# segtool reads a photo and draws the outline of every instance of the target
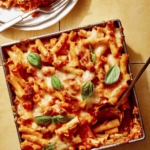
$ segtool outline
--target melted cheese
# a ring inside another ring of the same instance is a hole
[[[51,76],[48,76],[44,77],[44,80],[47,86],[50,88],[52,87],[51,82]]]
[[[91,33],[91,36],[89,37],[88,38],[89,41],[93,39],[97,39],[97,32],[94,28]]]
[[[31,129],[37,130],[39,127],[34,121],[31,126],[33,128]]]
[[[39,70],[37,69],[35,73],[38,78],[43,78],[43,74],[42,74],[41,70]]]
[[[116,59],[116,56],[115,58],[111,53],[110,56],[109,54],[107,60],[110,67],[111,67],[118,64],[118,62],[119,64],[118,59]]]
[[[94,51],[97,58],[100,58],[101,54],[102,56],[104,52],[105,52],[107,48],[107,46],[103,45],[100,46],[100,45],[96,46],[95,45]]]
[[[60,107],[56,104],[52,106],[56,111],[57,112],[59,113],[60,111]]]
[[[53,137],[50,141],[50,142],[55,143],[55,150],[67,150],[69,146],[71,146],[69,142],[62,141],[57,135]]]
[[[33,113],[30,111],[26,111],[26,109],[24,109],[24,107],[20,104],[18,104],[17,109],[17,111],[19,115],[20,116],[25,119],[28,119],[33,117]]]
[[[42,113],[45,109],[46,111],[49,105],[50,107],[50,103],[52,99],[52,96],[50,94],[44,93],[43,98],[41,98],[41,100],[38,104],[38,105],[41,109],[41,111]]]
[[[83,72],[82,76],[83,82],[87,82],[92,80],[95,76],[95,74],[94,73],[89,71],[90,70],[87,70]],[[81,84],[81,83],[80,82],[80,84]]]
[[[42,114],[41,109],[39,107],[35,107],[37,108],[33,109],[33,115],[34,117],[39,116],[43,115]]]
[[[73,79],[77,76],[75,74],[67,73],[61,71],[57,71],[56,69],[55,74],[63,83],[65,81],[63,80],[69,79]]]

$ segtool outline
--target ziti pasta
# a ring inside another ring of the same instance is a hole
[[[16,43],[3,47],[3,51],[5,54],[5,65],[7,74],[6,78],[11,86],[11,91],[13,91],[13,107],[16,114],[16,122],[18,125],[18,129],[22,140],[20,144],[22,150],[89,150],[93,148],[101,148],[105,146],[130,142],[130,141],[140,139],[143,135],[143,131],[139,116],[137,105],[130,103],[134,99],[129,95],[126,97],[127,101],[119,107],[119,112],[108,112],[101,117],[101,110],[110,106],[115,107],[119,98],[125,91],[128,87],[128,84],[132,79],[128,69],[128,54],[124,52],[124,47],[123,42],[124,38],[123,34],[123,30],[122,26],[116,27],[114,20],[108,22],[74,30],[64,31],[50,36],[40,37]]]

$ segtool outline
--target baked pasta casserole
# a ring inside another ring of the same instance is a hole
[[[53,1],[55,0],[0,0],[0,7],[3,7],[8,9],[12,7],[17,7],[19,8],[24,12],[30,11],[44,5],[48,5],[49,4]]]
[[[6,77],[7,81],[10,83],[13,94],[13,110],[16,115],[16,119],[15,120],[18,125],[18,130],[20,133],[22,141],[20,145],[22,150],[89,150],[93,148],[100,148],[107,145],[127,143],[131,140],[139,139],[142,135],[142,128],[136,116],[138,114],[138,110],[136,106],[132,107],[129,100],[129,93],[126,98],[126,102],[120,106],[118,112],[107,112],[102,115],[101,111],[109,106],[115,107],[119,98],[125,91],[128,87],[128,83],[132,80],[127,68],[128,64],[128,54],[123,52],[123,41],[124,39],[122,27],[115,28],[114,21],[109,21],[100,25],[96,25],[87,29],[70,30],[69,32],[62,32],[53,36],[23,41],[8,47],[4,49],[7,55],[5,64],[8,73]]]

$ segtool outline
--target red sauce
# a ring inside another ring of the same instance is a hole
[[[121,124],[120,129],[119,129],[121,133],[125,132],[129,132],[132,124],[132,118],[131,114],[130,109],[128,109],[124,111],[124,117]]]

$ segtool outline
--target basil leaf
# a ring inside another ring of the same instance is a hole
[[[55,148],[55,143],[51,142],[53,143],[50,143],[43,148],[42,150],[54,150]]]
[[[89,44],[89,48],[92,54],[92,62],[95,63],[96,61],[96,54],[95,54],[93,49],[92,48],[90,42]]]
[[[37,68],[41,69],[42,63],[41,64],[41,59],[39,55],[40,54],[34,53],[36,52],[32,52],[28,54],[27,57],[28,62],[33,66],[37,67]]]
[[[61,82],[54,74],[51,78],[51,83],[52,87],[58,90],[61,90],[62,86]]]
[[[54,124],[58,124],[58,122],[63,123],[65,123],[71,120],[73,117],[69,116],[56,115],[58,116],[54,116],[52,117],[52,121]]]
[[[92,53],[92,62],[95,63],[96,61],[96,54],[94,53]]]
[[[94,90],[94,86],[92,82],[87,82],[83,85],[81,95],[83,100],[84,100],[93,94]]]
[[[34,118],[36,119],[35,120],[36,124],[41,125],[46,125],[52,122],[52,117],[48,116],[38,116]]]
[[[52,122],[57,125],[58,123],[57,117],[56,116],[54,117],[53,115],[52,120]]]
[[[108,84],[112,84],[118,81],[120,74],[120,68],[116,65],[114,66],[108,70],[108,72],[106,74],[105,78],[104,83],[110,85]]]

